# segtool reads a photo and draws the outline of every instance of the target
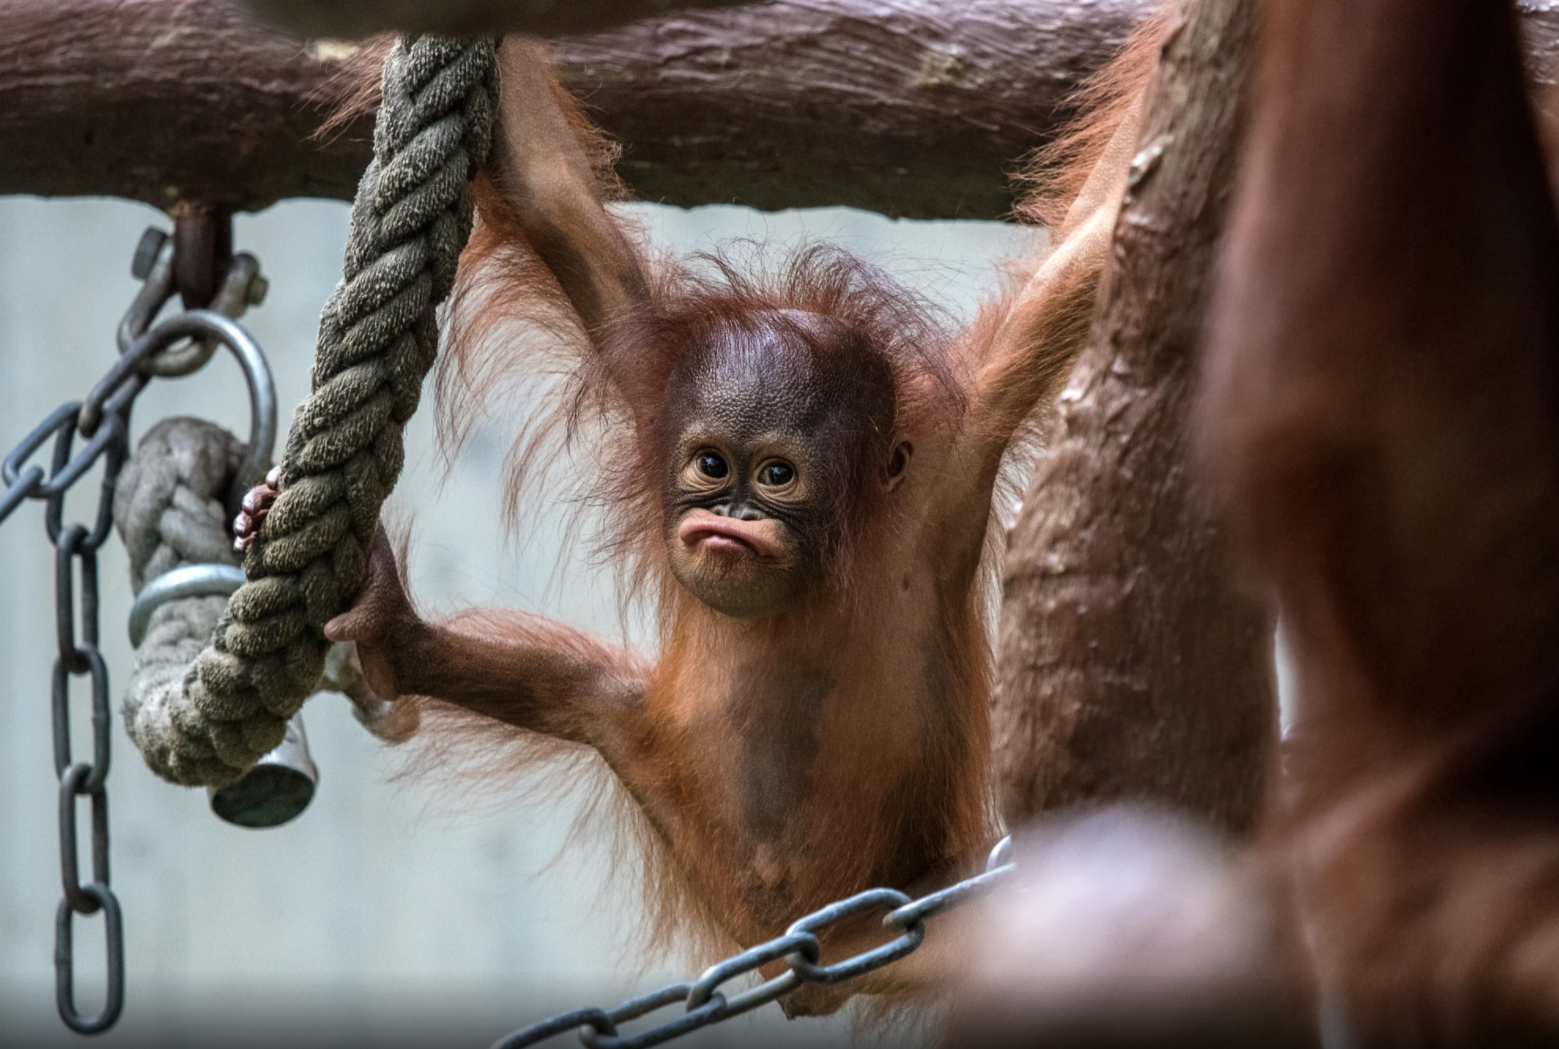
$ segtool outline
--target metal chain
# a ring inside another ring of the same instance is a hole
[[[112,720],[108,671],[99,647],[98,551],[112,531],[114,487],[129,450],[128,429],[132,404],[152,375],[189,374],[205,364],[217,344],[232,342],[232,320],[211,310],[191,310],[152,327],[152,321],[175,292],[172,249],[163,233],[151,228],[143,235],[132,270],[144,283],[119,328],[120,356],[83,402],[68,402],[53,411],[0,462],[0,524],[29,499],[45,502],[45,530],[55,553],[55,603],[57,647],[51,682],[53,754],[58,783],[58,826],[62,897],[56,912],[55,968],[57,1009],[67,1027],[84,1034],[100,1033],[115,1025],[124,1004],[123,923],[120,904],[110,886],[107,778],[110,762]],[[105,916],[106,997],[98,1013],[84,1016],[75,1005],[73,917],[100,912]],[[240,254],[229,262],[228,278],[214,305],[235,314],[264,294],[254,257]],[[76,761],[71,746],[71,679],[88,679],[91,705],[92,761]],[[104,465],[95,514],[88,523],[64,523],[66,494],[101,460]],[[78,801],[89,798],[91,879],[82,882],[78,853]],[[53,439],[50,467],[27,463]],[[244,283],[240,300],[226,284]],[[78,433],[86,442],[76,451]]]
[[[492,1049],[522,1049],[576,1028],[581,1042],[592,1049],[644,1049],[747,1012],[778,999],[805,983],[832,984],[859,977],[915,952],[925,938],[925,920],[981,896],[1013,871],[1010,837],[1002,839],[990,853],[985,872],[915,900],[895,889],[875,888],[826,906],[792,923],[784,934],[713,965],[691,982],[673,983],[609,1009],[585,1008],[561,1014],[509,1034],[494,1043]],[[819,931],[855,914],[888,908],[882,926],[900,933],[892,941],[828,965],[820,965]],[[750,989],[728,997],[720,988],[733,979],[758,971],[762,966],[783,958],[789,971]],[[618,1026],[678,1002],[686,1004],[682,1015],[634,1035],[620,1035]]]

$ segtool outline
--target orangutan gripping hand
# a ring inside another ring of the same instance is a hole
[[[352,609],[328,622],[324,631],[331,641],[355,641],[365,679],[378,697],[434,696],[484,715],[571,742],[588,744],[616,757],[611,730],[629,729],[642,696],[645,675],[641,664],[628,653],[543,618],[500,610],[470,610],[431,625],[416,614],[405,592],[394,553],[381,528],[371,558],[369,579]]]

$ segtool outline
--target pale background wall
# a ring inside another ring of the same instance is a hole
[[[589,833],[562,849],[572,806],[465,796],[425,782],[393,780],[397,757],[359,728],[338,696],[321,696],[306,707],[306,722],[323,781],[311,809],[287,827],[264,831],[234,829],[209,814],[203,793],[169,786],[150,775],[116,722],[110,786],[114,885],[126,913],[127,1004],[121,1026],[98,1044],[192,1044],[285,1038],[476,1046],[546,1013],[591,1003],[607,1006],[687,971],[678,959],[636,973],[631,886],[608,881],[605,843]],[[35,503],[0,526],[0,1044],[72,1043],[53,1013],[52,917],[59,895],[48,699],[52,651],[52,559]],[[127,264],[140,230],[162,216],[148,208],[119,201],[0,198],[0,454],[58,403],[81,397],[112,360],[114,326],[136,288]],[[413,590],[435,607],[491,601],[547,612],[587,629],[617,630],[609,586],[586,565],[556,574],[564,533],[560,514],[546,515],[518,541],[506,542],[499,526],[498,471],[513,421],[490,420],[445,480],[425,409],[408,432],[408,467],[395,501],[416,515]],[[996,261],[1033,250],[1029,233],[992,223],[907,223],[843,209],[764,215],[734,206],[683,210],[634,204],[657,243],[685,251],[737,236],[783,245],[811,236],[834,240],[870,258],[961,315],[996,281]],[[276,370],[284,423],[306,388],[318,309],[338,278],[348,207],[336,202],[296,201],[236,220],[236,246],[257,253],[271,282],[270,298],[246,319]],[[167,414],[195,414],[241,429],[248,424],[242,380],[225,354],[196,378],[155,384],[137,404],[134,433]],[[104,646],[118,703],[130,662],[125,625],[130,599],[125,558],[115,539],[102,555]],[[850,1025],[839,1019],[786,1024],[773,1006],[732,1024],[738,1034],[798,1044],[847,1041]],[[76,919],[82,1004],[95,1005],[101,959],[101,920]],[[78,730],[86,720],[84,700],[74,707]]]

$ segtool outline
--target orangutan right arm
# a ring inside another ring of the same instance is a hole
[[[433,624],[419,618],[406,595],[389,542],[380,534],[373,553],[368,583],[350,611],[331,620],[324,630],[331,641],[356,641],[365,679],[379,697],[392,700],[404,696],[424,696],[441,700],[495,720],[570,742],[593,745],[610,759],[634,735],[647,675],[646,665],[629,650],[536,615],[501,609],[470,609]]]

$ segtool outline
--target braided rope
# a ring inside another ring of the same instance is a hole
[[[437,348],[436,306],[448,295],[473,220],[469,181],[488,151],[498,78],[493,42],[423,36],[398,42],[385,64],[381,107],[375,124],[374,157],[361,179],[353,207],[343,278],[323,310],[310,396],[297,410],[283,460],[279,494],[244,562],[248,582],[231,597],[208,643],[184,678],[182,701],[170,719],[169,754],[156,771],[181,783],[222,785],[235,780],[282,740],[287,720],[318,685],[327,647],[322,625],[347,608],[366,578],[367,554],[380,509],[403,467],[403,426],[414,412]]]
[[[117,483],[113,505],[115,522],[129,553],[132,588],[138,595],[146,583],[185,564],[233,564],[229,512],[223,501],[245,459],[246,445],[221,427],[203,420],[175,417],[162,420],[149,431],[127,461]],[[144,639],[137,648],[122,708],[125,729],[151,769],[174,782],[199,783],[228,776],[226,766],[212,756],[203,759],[179,744],[186,734],[191,711],[183,696],[183,683],[190,665],[211,636],[227,600],[221,596],[200,596],[167,601],[152,613]]]

